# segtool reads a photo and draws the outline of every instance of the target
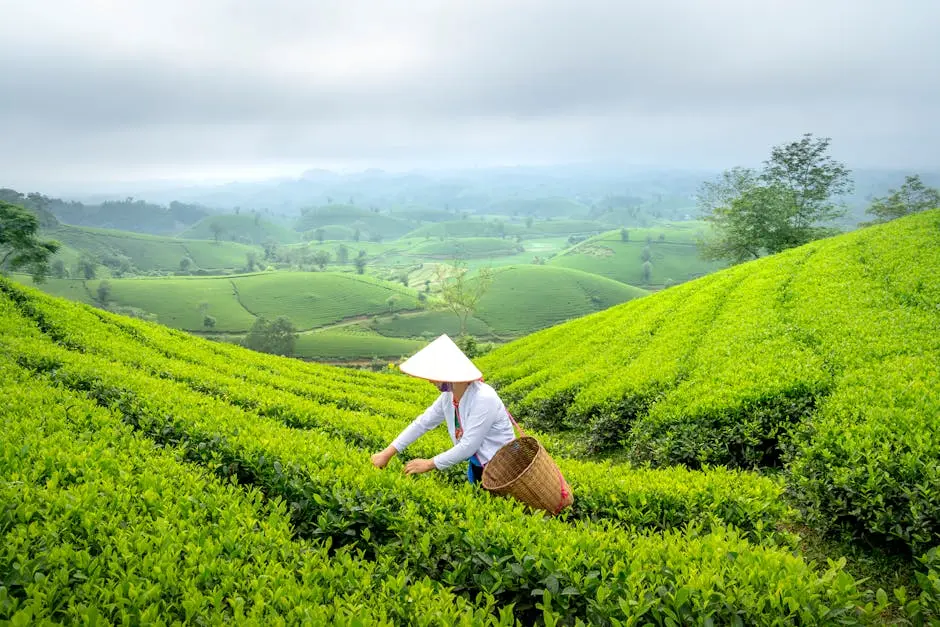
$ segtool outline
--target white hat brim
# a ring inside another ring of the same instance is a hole
[[[445,333],[401,364],[399,368],[403,372],[416,377],[434,381],[449,382],[468,382],[477,380],[482,378],[482,373],[449,337]]]

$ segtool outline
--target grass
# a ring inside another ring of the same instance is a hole
[[[425,341],[388,337],[383,337],[379,335],[348,333],[337,331],[317,331],[298,335],[295,347],[295,357],[332,361],[353,361],[379,359],[396,360],[414,353],[425,345]]]
[[[413,293],[391,284],[348,273],[318,272],[314,273],[292,272],[278,272],[237,277],[233,279],[242,305],[254,315],[272,318],[282,315],[287,316],[298,329],[308,329],[334,323],[347,318],[417,308],[417,299]],[[395,299],[392,303],[387,302],[389,298]]]
[[[30,275],[23,274],[14,274],[15,279],[24,284],[34,287],[52,295],[75,301],[94,305],[95,301],[85,284],[84,280],[74,279],[63,279],[47,278],[44,282],[38,284],[33,281]]]
[[[607,308],[647,294],[644,290],[580,271],[535,265],[518,265],[500,269],[495,272],[492,284],[480,300],[476,315],[498,334],[515,336],[524,334]]]
[[[159,323],[172,327],[190,331],[204,331],[204,312],[216,319],[214,331],[235,332],[247,331],[256,318],[239,304],[231,279],[227,277],[174,277],[169,278],[109,279],[112,301],[117,304],[130,307],[135,307],[156,315]],[[96,294],[100,280],[88,281],[88,287],[92,294]],[[204,310],[201,306],[202,302],[208,304]]]
[[[695,240],[698,229],[691,228],[673,229],[664,226],[662,229],[629,229],[629,241],[623,241],[619,230],[611,231],[584,241],[547,262],[552,266],[575,269],[599,275],[631,285],[645,285],[643,251],[649,245],[651,256],[651,274],[649,285],[657,287],[684,282],[726,267],[724,263],[702,261]],[[647,236],[652,238],[651,243],[647,244]]]
[[[233,242],[214,242],[198,240],[189,240],[86,227],[63,226],[45,231],[46,236],[57,240],[73,250],[86,251],[100,259],[106,256],[126,256],[139,271],[175,271],[180,269],[180,262],[185,257],[191,258],[197,268],[213,270],[238,268],[244,266],[248,252],[260,253],[260,248]]]
[[[272,238],[280,243],[286,244],[300,242],[300,236],[296,231],[268,220],[246,213],[237,215],[231,214],[206,217],[178,235],[181,239],[214,240],[216,236],[212,227],[216,223],[224,229],[220,236],[221,240],[234,241],[239,237],[246,237],[254,244],[261,245],[267,238]]]
[[[423,311],[425,312],[402,314],[396,317],[383,316],[378,322],[370,325],[376,332],[384,336],[398,338],[421,338],[432,339],[442,334],[447,334],[452,337],[458,337],[460,330],[460,325],[457,317],[454,313],[447,311]],[[491,335],[492,331],[486,323],[475,317],[470,317],[467,322],[467,333],[479,337],[485,337]]]
[[[408,250],[408,254],[420,257],[441,258],[496,257],[516,254],[521,251],[521,246],[511,239],[479,237],[481,238],[472,238],[450,239],[444,241],[434,240],[421,243]]]

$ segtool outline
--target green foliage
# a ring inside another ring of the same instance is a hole
[[[437,282],[440,288],[441,306],[454,313],[460,323],[460,336],[466,336],[467,321],[475,312],[481,299],[487,291],[492,281],[492,270],[488,268],[480,269],[471,282],[466,262],[456,258],[451,265],[441,264],[437,266]]]
[[[96,291],[98,301],[102,304],[105,305],[111,300],[111,286],[110,281],[104,280],[99,282]]]
[[[940,459],[940,335],[936,333],[940,303],[940,211],[928,211],[733,267],[695,281],[527,337],[492,351],[478,363],[520,419],[539,419],[556,428],[585,428],[601,447],[622,446],[633,461],[664,465],[679,463],[692,467],[713,464],[747,467],[784,467],[792,496],[815,528],[849,531],[858,538],[915,553],[940,542],[940,475],[935,460]]]
[[[61,245],[55,241],[45,241],[38,239],[39,219],[25,208],[5,202],[0,201],[0,272],[6,272],[27,269],[35,281],[42,282],[49,273],[49,264],[51,256],[56,253]]]
[[[269,274],[237,277],[232,279],[242,306],[257,316],[265,316],[272,319],[280,315],[288,317],[298,329],[310,329],[360,315],[375,314],[389,311],[388,298],[394,296],[396,300],[390,311],[412,310],[418,306],[416,294],[398,285],[347,273],[331,273],[278,272]]]
[[[409,255],[433,258],[437,257],[450,258],[490,257],[512,255],[520,252],[519,247],[514,241],[499,238],[469,237],[470,238],[450,239],[443,241],[431,241],[420,244],[408,250]]]
[[[204,240],[215,239],[216,228],[220,236],[233,241],[246,241],[253,244],[260,245],[268,238],[272,238],[282,244],[292,244],[300,241],[299,234],[289,228],[262,218],[258,213],[241,215],[230,214],[226,215],[217,215],[204,218],[178,235],[182,238],[196,240]]]
[[[131,503],[102,501],[101,509],[144,518],[147,530],[154,527],[150,516],[164,492],[186,505],[183,511],[241,529],[223,549],[182,561],[174,544],[166,554],[179,564],[206,567],[211,555],[224,555],[235,573],[227,585],[245,587],[243,609],[261,613],[260,590],[269,590],[276,567],[298,574],[293,551],[307,553],[307,543],[329,541],[333,562],[312,554],[310,565],[347,567],[344,556],[358,555],[369,561],[351,560],[349,568],[375,566],[361,595],[375,595],[369,607],[398,617],[398,602],[371,588],[397,590],[407,579],[414,611],[424,611],[424,601],[437,603],[442,622],[452,620],[446,594],[421,593],[415,582],[430,579],[465,594],[480,610],[465,620],[479,623],[487,613],[511,607],[519,623],[572,621],[731,622],[861,623],[870,620],[855,582],[835,563],[819,572],[799,558],[765,540],[766,523],[779,513],[779,488],[766,479],[722,471],[714,475],[595,466],[575,488],[585,493],[585,523],[529,515],[519,504],[432,476],[416,478],[371,468],[366,451],[413,416],[403,414],[390,424],[379,415],[320,405],[321,392],[382,407],[429,387],[393,376],[339,371],[185,338],[160,327],[89,310],[2,284],[4,290],[37,324],[23,323],[7,298],[0,299],[0,355],[29,369],[28,378],[38,383],[55,381],[58,389],[108,409],[101,422],[172,449],[164,457],[176,465],[178,457],[213,472],[244,487],[230,493],[264,494],[290,524],[290,533],[263,527],[258,535],[270,543],[293,536],[298,548],[256,548],[251,538],[258,525],[234,505],[195,507],[188,496],[206,491],[150,460],[163,453],[147,442],[149,454],[125,474],[135,486]],[[754,524],[750,536],[722,523],[722,516],[742,516]],[[343,604],[344,583],[358,579],[335,570],[323,576],[339,580],[330,591]],[[132,456],[139,450],[114,437],[103,437],[102,444]],[[265,603],[269,613],[307,607],[304,596],[294,603]],[[148,595],[149,602],[186,598],[162,587]],[[165,524],[154,531],[162,537],[189,539],[189,535]],[[321,589],[319,578],[297,574],[310,595]],[[170,569],[186,586],[194,575]],[[605,512],[619,512],[627,520],[605,520]],[[390,577],[383,568],[394,563],[399,575]],[[279,598],[294,599],[288,583]],[[22,454],[4,447],[15,464]],[[578,464],[562,470],[577,478]],[[211,525],[202,536],[216,537]],[[70,546],[84,547],[84,537]]]
[[[349,620],[407,622],[417,613],[457,624],[496,623],[487,606],[475,608],[424,576],[407,579],[399,575],[399,565],[388,560],[363,561],[350,551],[332,551],[328,544],[295,540],[287,503],[265,499],[259,489],[219,482],[203,469],[179,462],[186,449],[160,449],[120,421],[120,416],[76,394],[29,379],[23,371],[6,363],[0,365],[0,393],[8,400],[5,410],[15,418],[0,434],[0,492],[4,540],[0,546],[0,620],[13,624],[68,623],[282,623],[330,624]]]
[[[908,175],[899,190],[891,189],[888,196],[874,199],[866,212],[875,216],[877,222],[884,222],[908,215],[933,209],[940,208],[940,190],[925,186],[918,175]]]
[[[699,206],[705,220],[715,227],[716,237],[702,242],[702,256],[708,260],[729,260],[736,263],[779,252],[833,234],[833,230],[823,225],[844,214],[844,210],[834,204],[832,198],[849,192],[852,188],[850,174],[844,166],[827,155],[830,139],[824,138],[814,139],[811,134],[805,134],[800,140],[773,148],[761,172],[743,168],[734,168],[723,173],[717,182],[704,182],[699,193]]]
[[[101,260],[109,257],[126,258],[131,266],[141,273],[154,271],[170,273],[180,270],[181,258],[188,257],[196,267],[208,270],[234,269],[242,267],[247,253],[259,251],[256,247],[234,242],[223,241],[218,243],[200,240],[186,240],[120,231],[62,225],[49,231],[49,235],[71,248]]]
[[[281,315],[271,322],[262,316],[257,318],[243,341],[243,345],[249,349],[272,354],[289,356],[293,354],[296,342],[296,330],[290,320]]]
[[[601,310],[606,308],[646,294],[644,290],[590,274],[569,269],[534,265],[519,265],[499,268],[493,271],[492,282],[487,291],[480,299],[475,316],[485,323],[496,333],[502,335],[520,335]]]
[[[549,260],[547,265],[584,271],[631,285],[642,285],[644,281],[641,262],[646,246],[645,239],[652,232],[644,229],[631,229],[629,239],[624,242],[619,231],[609,231],[585,241]],[[664,226],[667,237],[665,241],[657,241],[648,246],[649,259],[657,271],[651,286],[663,285],[666,277],[682,282],[711,273],[726,266],[726,262],[702,260],[695,244],[696,240],[703,236],[708,227],[704,222],[684,224],[680,223]]]

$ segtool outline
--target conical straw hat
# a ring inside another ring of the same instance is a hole
[[[400,365],[401,371],[413,376],[434,381],[447,382],[465,382],[474,381],[483,377],[481,372],[446,334],[439,337]]]

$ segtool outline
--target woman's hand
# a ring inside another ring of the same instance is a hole
[[[406,474],[421,474],[435,469],[436,467],[432,459],[414,459],[407,463],[404,470]]]
[[[371,460],[374,466],[378,468],[384,468],[390,460],[397,452],[397,451],[394,447],[390,446],[382,451],[371,456]]]

